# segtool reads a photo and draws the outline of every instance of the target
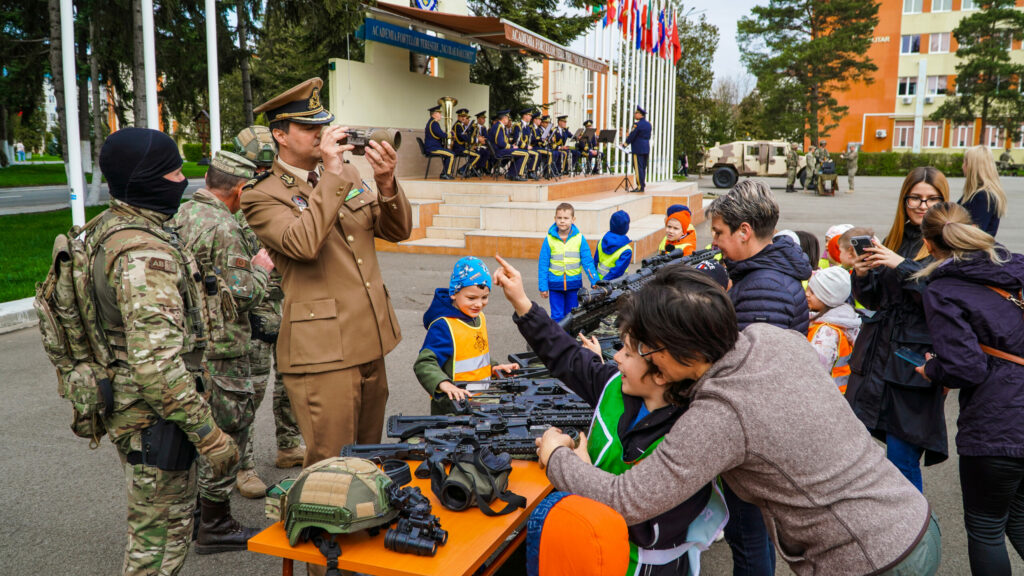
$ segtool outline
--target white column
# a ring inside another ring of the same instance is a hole
[[[153,0],[141,0],[143,36],[144,65],[147,119],[148,128],[159,130],[159,117],[155,55],[155,29],[153,15]]]
[[[912,153],[920,153],[921,149],[922,135],[923,130],[924,100],[927,89],[927,58],[922,57],[918,63],[918,73],[914,120],[914,134],[912,144]],[[979,142],[984,142],[985,135],[983,133],[980,137]]]
[[[77,95],[73,7],[72,0],[61,0],[60,7],[61,36],[65,110],[66,134],[68,157],[67,172],[73,225],[85,225],[85,186],[81,153],[79,123],[79,113]]]
[[[221,149],[220,108],[219,101],[219,80],[217,54],[217,35],[216,28],[217,16],[215,0],[205,0],[207,49],[209,105],[210,137],[210,150],[211,160],[214,153]]]

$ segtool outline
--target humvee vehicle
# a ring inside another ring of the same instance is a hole
[[[705,173],[711,173],[713,185],[718,188],[732,188],[736,183],[739,176],[786,176],[786,150],[790,147],[790,143],[783,141],[737,141],[724,144],[717,144],[706,151],[701,167]],[[802,187],[806,177],[804,152],[798,148],[798,179]]]

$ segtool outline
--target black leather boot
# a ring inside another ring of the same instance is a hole
[[[201,516],[197,537],[195,544],[196,554],[213,554],[234,551],[247,550],[247,540],[257,534],[260,530],[242,526],[231,516],[230,502],[214,502],[200,497]]]

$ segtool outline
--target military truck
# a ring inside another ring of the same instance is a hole
[[[717,144],[706,151],[701,167],[703,172],[712,174],[712,183],[718,188],[732,188],[741,176],[786,176],[786,150],[790,147],[790,143],[783,141],[762,141],[737,141],[725,144]],[[806,177],[804,153],[798,149],[798,179],[802,187]]]

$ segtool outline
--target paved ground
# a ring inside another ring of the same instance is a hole
[[[0,215],[58,210],[69,207],[69,188],[65,185],[56,185],[52,186],[43,186],[0,188]],[[190,197],[192,193],[203,185],[203,178],[189,180],[189,185],[184,196]],[[104,182],[101,186],[100,197],[100,202],[105,203],[109,202],[108,185]]]
[[[36,329],[27,329],[0,336],[0,371],[4,396],[0,409],[0,572],[49,574],[69,571],[84,575],[110,575],[119,571],[125,539],[123,481],[117,455],[107,440],[94,452],[67,430],[68,406],[56,396],[53,372],[43,354]],[[405,338],[387,360],[391,389],[388,412],[427,413],[427,398],[414,379],[411,366],[425,333],[420,321],[436,287],[446,285],[453,258],[387,253],[380,256]],[[842,222],[873,226],[881,237],[891,224],[901,178],[861,178],[857,194],[825,198],[783,193],[784,181],[773,180],[783,212],[779,228],[805,229],[822,236],[829,225]],[[941,575],[960,575],[968,573],[955,453],[947,462],[924,470],[925,492],[942,523],[944,554]],[[277,573],[280,565],[276,559],[242,552],[202,558],[193,554],[188,558],[183,575]],[[498,294],[488,310],[494,356],[525,349],[510,319],[511,309]],[[259,471],[268,483],[298,472],[273,469],[272,417],[268,400],[261,408],[257,420]],[[1024,180],[1007,181],[1011,213],[1004,221],[998,237],[1016,251],[1024,250],[1024,233],[1017,223],[1024,212]],[[705,555],[704,574],[723,575],[732,573],[728,547],[718,543]],[[264,526],[261,501],[249,501],[236,496],[232,501],[238,516],[252,525]],[[946,405],[951,440],[955,432],[956,401],[954,393]],[[532,280],[536,277],[536,261],[515,261]],[[1024,574],[1024,562],[1012,553],[1015,574]],[[706,223],[697,229],[702,245],[708,237]],[[953,181],[954,191],[963,183]],[[781,566],[778,574],[789,573]]]

